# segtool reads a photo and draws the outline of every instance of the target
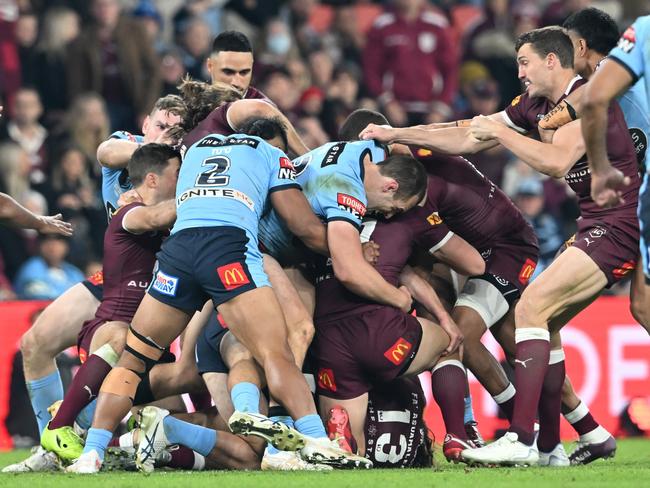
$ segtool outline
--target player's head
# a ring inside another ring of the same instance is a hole
[[[181,160],[180,153],[169,145],[156,143],[149,143],[141,146],[134,152],[128,164],[129,176],[134,187],[142,197],[146,204],[156,203],[174,196]]]
[[[211,53],[206,61],[208,70],[210,74],[212,82],[220,82],[229,84],[244,94],[248,88],[251,82],[253,66],[253,54],[251,45],[248,39],[243,33],[236,31],[225,31],[216,36],[213,42]]]
[[[425,197],[427,185],[427,174],[421,163],[412,157],[404,155],[391,155],[383,161],[377,164],[371,163],[364,166],[365,172],[364,183],[369,209],[381,214],[386,218],[405,212],[419,203]]]
[[[602,57],[606,56],[611,49],[615,47],[620,36],[618,27],[614,19],[605,12],[595,8],[590,7],[578,11],[574,13],[564,21],[563,25],[572,41],[574,49],[574,63],[576,72],[582,75],[589,75],[594,67],[588,67],[588,56],[590,50]]]
[[[343,123],[339,131],[339,141],[355,141],[359,140],[359,133],[370,124],[383,125],[389,125],[387,118],[379,112],[367,109],[357,109],[350,114]]]
[[[284,152],[287,152],[288,142],[286,128],[280,119],[276,117],[268,118],[251,117],[239,125],[238,132],[245,134],[259,137]]]
[[[156,141],[157,138],[170,127],[179,123],[185,115],[186,111],[186,107],[181,97],[174,95],[168,95],[158,99],[149,115],[145,117],[142,128],[145,144]]]
[[[573,71],[573,44],[563,28],[554,26],[537,29],[523,34],[516,41],[515,48],[517,53],[518,75],[531,97],[550,97],[555,90],[560,77],[567,70]]]

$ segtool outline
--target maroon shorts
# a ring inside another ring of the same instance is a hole
[[[390,306],[378,306],[376,308],[343,316],[333,317],[316,321],[316,333],[311,348],[317,371],[317,393],[331,398],[344,399],[355,398],[371,390],[373,384],[383,384],[391,381],[406,371],[418,351],[422,335],[421,325],[416,318]]]
[[[90,351],[90,346],[93,338],[96,331],[108,321],[104,319],[95,318],[84,322],[77,338],[77,347],[80,360],[82,364],[86,361]]]
[[[578,229],[574,238],[566,243],[585,252],[598,266],[606,275],[608,289],[635,268],[639,253],[639,241],[640,233],[637,216],[614,216],[610,214],[605,218],[591,218],[585,219],[581,218],[577,221]]]

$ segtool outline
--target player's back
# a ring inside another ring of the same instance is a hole
[[[257,229],[259,220],[265,209],[268,192],[289,187],[298,187],[291,163],[282,151],[272,146],[259,137],[240,134],[235,134],[227,137],[215,133],[202,139],[188,149],[180,171],[176,192],[177,219],[171,233],[190,228],[224,226],[234,226],[246,230],[250,237],[257,243]]]
[[[211,134],[218,134],[226,136],[231,135],[235,133],[234,129],[231,127],[227,117],[227,112],[233,102],[226,102],[211,111],[197,126],[184,136],[181,142],[181,154],[184,158],[187,150],[201,139]]]
[[[157,232],[148,232],[141,234],[134,234],[127,231],[123,225],[124,216],[134,209],[144,204],[136,202],[120,208],[115,212],[107,228],[104,239],[104,254],[103,261],[104,279],[103,284],[104,288],[103,299],[96,313],[96,317],[108,320],[121,320],[130,322],[149,284],[152,274],[157,253],[160,249],[165,233]]]
[[[618,99],[620,107],[623,113],[636,153],[640,171],[642,174],[646,172],[646,155],[648,143],[650,139],[650,113],[648,107],[648,102],[645,85],[643,80],[638,80]]]

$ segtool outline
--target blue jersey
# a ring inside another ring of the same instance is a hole
[[[618,45],[610,52],[609,57],[619,63],[629,71],[634,80],[634,84],[625,94],[620,97],[619,102],[622,109],[634,143],[639,163],[644,169],[646,151],[650,134],[650,119],[648,115],[648,96],[650,92],[650,76],[645,76],[645,71],[650,65],[650,51],[646,48],[650,40],[650,16],[638,17],[634,24],[627,29],[619,40]]]
[[[328,143],[294,160],[293,164],[296,171],[298,181],[314,213],[325,222],[340,220],[347,221],[359,229],[366,211],[367,200],[363,182],[364,176],[363,160],[367,154],[374,163],[382,162],[387,156],[386,149],[374,141],[356,141],[354,142],[338,142]],[[283,261],[295,254],[294,240],[293,236],[275,212],[273,210],[260,221],[260,240],[269,254]]]
[[[252,245],[257,243],[258,224],[267,204],[267,197],[270,192],[291,188],[299,188],[292,163],[283,152],[257,137],[238,134],[227,136],[212,134],[201,139],[188,149],[181,167],[176,190],[177,219],[171,232],[173,234],[183,229],[225,226],[233,226],[244,229]]]
[[[108,216],[109,220],[118,206],[118,199],[121,194],[133,188],[126,168],[113,169],[102,166],[102,197],[104,202],[104,206]],[[125,131],[115,131],[108,139],[114,139],[129,140],[129,141],[141,144],[143,143],[143,136],[137,135],[133,135]]]

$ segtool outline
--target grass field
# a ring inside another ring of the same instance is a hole
[[[536,488],[541,487],[566,488],[579,486],[598,487],[650,487],[650,440],[620,440],[615,460],[595,462],[591,465],[557,469],[541,468],[468,468],[463,465],[450,465],[438,457],[438,468],[431,470],[397,470],[343,471],[324,473],[295,473],[239,472],[194,472],[160,471],[148,476],[137,473],[105,473],[89,476],[75,476],[62,473],[40,474],[0,474],[0,487],[47,488],[96,487],[183,487],[208,486],[218,488],[259,488],[264,487],[299,488],[377,488],[381,487],[400,488],[512,487],[521,488]],[[28,455],[28,451],[14,451],[0,454],[0,467],[20,460]]]

